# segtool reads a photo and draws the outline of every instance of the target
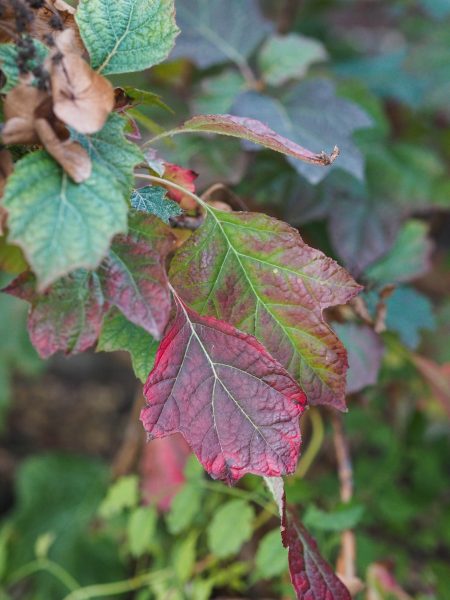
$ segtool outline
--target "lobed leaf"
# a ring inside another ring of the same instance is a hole
[[[36,280],[33,274],[26,272],[17,278],[2,291],[32,303],[28,321],[28,328],[32,343],[42,358],[47,358],[58,351],[62,351],[69,355],[84,351],[94,344],[99,334],[103,318],[105,302],[97,274],[83,270],[79,270],[68,276],[59,280],[44,294],[39,294],[36,290]]]
[[[129,321],[142,328],[159,340],[168,322],[171,302],[165,267],[165,263],[168,253],[173,249],[174,239],[166,226],[154,217],[140,214],[130,214],[128,235],[117,236],[104,263],[100,276],[106,299],[118,308]]]
[[[145,330],[132,323],[116,308],[112,308],[109,313],[105,316],[97,346],[97,351],[114,352],[112,351],[122,350],[126,351],[130,354],[133,368],[137,377],[144,383],[153,367],[158,344]]]
[[[363,179],[363,156],[352,139],[353,131],[372,126],[372,121],[362,109],[354,103],[336,96],[335,87],[329,80],[316,79],[298,83],[277,99],[255,92],[246,92],[237,98],[230,112],[238,116],[249,117],[261,121],[294,143],[311,148],[312,152],[320,152],[328,148],[339,147],[341,155],[335,166],[352,174],[359,179]],[[328,170],[318,169],[314,164],[310,165],[297,162],[292,155],[288,160],[297,171],[311,182],[316,184],[328,174]]]
[[[135,210],[155,215],[168,225],[171,217],[179,216],[183,212],[177,203],[167,198],[167,190],[158,186],[148,186],[133,190],[131,198],[131,205]]]
[[[268,32],[273,29],[273,25],[262,16],[257,0],[228,0],[224,2],[220,0],[177,0],[177,19],[181,32],[170,58],[189,58],[201,68],[206,68],[228,61],[240,64],[245,63],[246,59],[256,48]]]
[[[136,144],[132,143],[125,138],[124,132],[126,125],[126,121],[117,114],[112,113],[103,128],[97,133],[93,135],[83,135],[73,130],[71,131],[72,139],[80,143],[88,152],[89,156],[93,162],[98,164],[109,171],[110,180],[118,183],[123,190],[124,197],[128,200],[133,185],[134,179],[133,169],[139,163],[145,160],[143,154]]]
[[[141,71],[161,62],[168,54],[172,48],[178,31],[175,21],[174,0],[116,0],[112,3],[108,0],[81,0],[77,8],[76,19],[83,41],[90,55],[92,66],[105,74]]]
[[[95,160],[91,177],[81,184],[75,184],[45,151],[38,151],[27,155],[16,163],[14,172],[9,178],[4,192],[3,204],[8,212],[9,242],[19,245],[23,250],[28,262],[37,276],[39,290],[43,290],[60,277],[78,268],[95,269],[106,254],[113,236],[126,230],[127,208],[121,189],[115,184],[109,171]]]
[[[190,131],[220,134],[235,137],[261,145],[269,149],[312,164],[324,166],[332,164],[337,157],[339,152],[336,146],[330,157],[323,151],[314,153],[300,146],[289,139],[277,133],[258,120],[225,114],[226,115],[202,115],[196,116],[184,123],[183,128]]]
[[[300,434],[298,417],[304,409],[306,399],[302,390],[278,362],[274,360],[255,338],[240,332],[229,324],[210,317],[202,317],[187,307],[176,296],[177,314],[158,351],[154,368],[144,388],[147,404],[141,414],[141,419],[150,438],[159,438],[178,432],[182,434],[211,477],[223,479],[232,484],[248,472],[265,475],[292,473],[295,469],[300,447]]]
[[[279,362],[301,383],[311,404],[329,404],[341,409],[345,409],[345,375],[347,364],[345,349],[324,320],[322,313],[325,308],[347,302],[359,292],[360,288],[343,268],[320,252],[306,245],[297,231],[286,224],[265,215],[253,213],[226,213],[211,208],[205,222],[177,252],[171,264],[170,278],[185,301],[200,313],[223,320],[256,337]]]

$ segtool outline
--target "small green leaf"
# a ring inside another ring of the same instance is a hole
[[[5,44],[0,44],[0,68],[6,78],[6,82],[0,90],[5,94],[18,85],[19,81],[20,73],[18,65],[18,59],[19,49],[17,45],[9,43]],[[43,63],[48,53],[48,48],[43,44],[37,40],[32,40],[35,50],[35,54],[33,58],[28,60],[26,65],[28,70],[31,71],[35,68]],[[32,80],[30,84],[34,85],[34,80]]]
[[[198,536],[196,532],[191,532],[186,538],[179,542],[177,544],[174,549],[171,563],[173,566],[175,572],[180,583],[185,583],[191,576],[196,560],[196,544]]]
[[[172,502],[171,509],[167,517],[167,522],[169,529],[172,534],[177,534],[189,527],[195,518],[197,514],[201,513],[201,507],[202,491],[194,484],[187,483],[183,488],[175,497]]]
[[[174,0],[114,0],[81,0],[78,6],[76,17],[82,39],[90,55],[92,67],[105,74],[131,72],[144,70],[162,61],[169,53],[173,46],[175,38],[179,31],[175,22]]]
[[[148,213],[155,215],[168,224],[171,217],[175,217],[182,214],[182,210],[178,204],[166,197],[167,192],[164,188],[157,186],[147,186],[145,187],[134,190],[131,197],[131,205],[135,210]]]
[[[232,500],[221,507],[215,514],[207,530],[209,547],[212,553],[219,558],[223,558],[237,553],[240,549],[243,543],[250,539],[252,535],[252,524],[254,517],[254,509],[244,500]]]
[[[125,509],[133,508],[137,505],[139,498],[139,482],[137,476],[132,475],[119,478],[109,489],[105,499],[104,499],[99,508],[99,513],[101,517],[107,519],[119,514]]]
[[[283,547],[279,527],[266,534],[262,539],[259,545],[255,561],[259,572],[262,578],[266,579],[280,575],[288,570],[288,551]]]
[[[134,558],[138,558],[146,553],[151,545],[153,535],[155,531],[157,522],[157,513],[154,507],[139,507],[133,511],[128,521],[127,533],[130,553]]]
[[[275,86],[282,85],[290,79],[299,79],[305,76],[311,64],[325,60],[327,56],[325,49],[319,41],[294,33],[287,35],[275,35],[267,39],[261,50],[259,57],[259,66],[262,72],[263,77],[268,84]]]
[[[163,102],[160,96],[152,92],[146,90],[142,90],[129,86],[124,86],[123,89],[127,96],[133,100],[135,104],[140,104],[148,106],[158,106],[170,112],[173,112],[172,109]]]
[[[152,336],[143,329],[132,323],[117,309],[113,308],[107,315],[104,320],[97,348],[97,351],[113,352],[113,351],[122,350],[129,352],[135,374],[144,383],[153,367],[155,356],[159,343],[154,340]]]
[[[95,269],[107,253],[112,237],[118,233],[125,232],[127,227],[127,208],[122,191],[106,168],[94,161],[91,177],[81,184],[75,184],[45,151],[38,151],[27,155],[17,162],[13,173],[8,179],[2,203],[8,211],[9,241],[20,246],[38,279],[39,290],[43,290],[60,277],[78,268]]]
[[[79,142],[88,152],[90,157],[94,164],[98,164],[109,170],[111,181],[116,182],[122,187],[124,195],[127,200],[131,191],[134,179],[133,170],[138,163],[145,161],[144,155],[136,145],[125,138],[124,131],[127,122],[117,114],[113,113],[108,118],[106,123],[100,132],[92,135],[82,135],[71,129],[71,135],[72,139]]]
[[[307,508],[303,521],[305,527],[309,527],[324,531],[333,531],[337,532],[354,528],[360,522],[364,512],[364,507],[360,505],[344,506],[331,512],[326,512],[312,505]]]
[[[36,557],[41,559],[47,557],[50,548],[53,544],[55,540],[55,534],[52,532],[46,532],[38,537],[35,544],[35,553]]]

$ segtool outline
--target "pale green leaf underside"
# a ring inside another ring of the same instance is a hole
[[[135,189],[131,197],[131,205],[137,211],[155,215],[168,225],[170,218],[181,215],[182,211],[179,205],[166,197],[167,193],[165,189],[158,186],[147,186],[143,188]]]
[[[117,308],[113,308],[105,318],[100,337],[98,342],[97,351],[102,351],[111,352],[121,350],[128,352],[131,358],[133,369],[137,377],[144,383],[153,367],[156,354],[159,344],[150,334],[140,327],[130,322]]]
[[[92,66],[104,74],[131,72],[144,70],[164,60],[172,48],[178,31],[175,21],[174,0],[103,0],[81,0],[76,15],[81,36],[90,55]]]
[[[94,162],[92,176],[82,184],[75,184],[44,150],[24,156],[16,165],[14,173],[9,179],[4,195],[3,204],[8,212],[9,241],[19,245],[23,250],[31,267],[37,276],[39,289],[44,289],[58,278],[80,267],[95,269],[106,254],[113,236],[127,230],[127,208],[121,189],[114,183],[108,170]]]

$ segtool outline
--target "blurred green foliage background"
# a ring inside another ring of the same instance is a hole
[[[450,488],[449,484],[450,336],[450,2],[446,0],[230,0],[176,0],[181,36],[171,59],[143,75],[115,77],[116,85],[132,85],[158,93],[173,112],[153,106],[133,110],[144,140],[196,113],[230,113],[257,118],[310,149],[330,151],[336,142],[343,153],[330,170],[313,167],[224,138],[181,136],[156,145],[161,157],[198,172],[197,189],[201,192],[219,182],[210,198],[243,209],[267,212],[297,226],[305,240],[338,260],[366,287],[360,302],[330,313],[329,318],[350,353],[348,408],[343,424],[353,463],[354,494],[350,504],[341,501],[330,411],[314,409],[303,418],[304,448],[297,475],[286,480],[288,498],[330,562],[336,563],[343,530],[355,531],[357,575],[366,585],[357,597],[372,600],[444,600],[450,597]],[[46,600],[104,598],[174,600],[220,598],[292,598],[285,552],[280,544],[277,516],[269,496],[259,478],[247,476],[236,490],[208,479],[180,441],[145,446],[137,416],[141,400],[140,383],[135,381],[127,355],[90,353],[69,360],[59,357],[44,365],[31,347],[26,334],[26,305],[3,294],[0,298],[0,599]],[[13,261],[0,238],[2,284],[22,269],[20,254]]]

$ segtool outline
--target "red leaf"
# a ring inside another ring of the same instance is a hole
[[[164,512],[169,510],[172,500],[185,482],[184,470],[187,459],[191,453],[188,445],[180,434],[176,434],[170,437],[156,440],[146,446],[143,453],[140,470],[143,490],[143,497],[147,503],[156,503],[159,509]]]
[[[150,439],[181,432],[211,477],[223,479],[232,484],[248,472],[270,476],[293,472],[296,466],[301,440],[298,417],[303,411],[306,401],[304,393],[283,367],[272,358],[257,340],[214,318],[202,317],[188,308],[176,296],[177,314],[157,353],[155,365],[144,388],[147,404],[140,415]]]
[[[181,129],[226,135],[246,140],[263,146],[270,149],[312,164],[325,166],[332,164],[339,154],[339,150],[336,146],[330,156],[323,151],[319,153],[314,153],[306,149],[292,141],[280,135],[258,120],[226,114],[220,114],[218,115],[202,115],[196,116],[184,123]]]
[[[195,192],[195,181],[199,175],[195,171],[187,169],[171,163],[165,162],[164,165],[165,168],[163,177],[169,181],[179,185],[191,192]],[[180,191],[176,190],[169,186],[167,186],[168,196],[173,200],[179,203],[185,210],[194,210],[197,206],[196,202],[189,196]]]
[[[79,270],[58,281],[42,294],[36,293],[36,280],[33,274],[27,272],[22,274],[3,290],[8,293],[31,303],[31,308],[28,320],[28,328],[32,342],[42,358],[47,358],[58,351],[62,351],[69,355],[85,351],[94,344],[98,337],[104,312],[107,310],[97,274],[83,270]]]
[[[105,267],[101,275],[105,297],[113,304],[133,323],[141,327],[159,340],[167,324],[171,306],[171,302],[165,267],[165,263],[168,253],[174,248],[174,239],[168,228],[155,217],[141,214],[131,214],[129,220],[129,234],[116,237],[104,265]]]
[[[279,478],[267,478],[266,482],[279,508],[281,521],[281,535],[283,544],[288,550],[289,569],[292,583],[297,596],[298,600],[351,600],[350,593],[331,567],[320,554],[317,544],[297,518],[294,513],[286,504],[283,480]]]

